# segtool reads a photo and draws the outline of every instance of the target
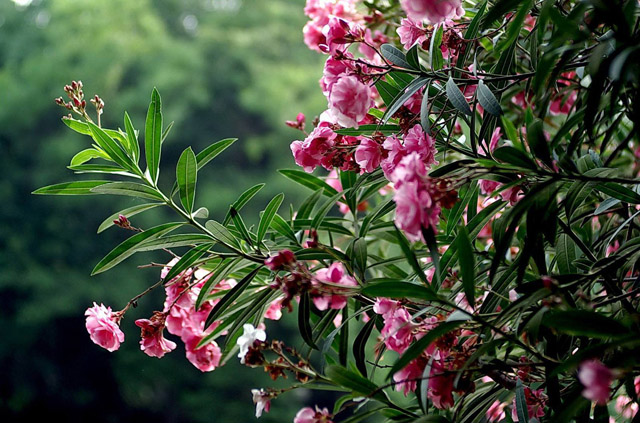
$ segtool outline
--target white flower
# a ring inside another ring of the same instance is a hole
[[[257,340],[264,342],[266,339],[266,334],[264,330],[260,329],[256,329],[253,325],[249,324],[244,324],[243,327],[244,330],[243,335],[238,338],[237,343],[240,349],[237,357],[241,359],[241,363],[244,364],[246,355],[249,349],[254,343]]]
[[[262,389],[252,389],[251,392],[253,396],[253,401],[256,405],[256,418],[261,417],[263,411],[269,412],[270,406],[270,402],[271,396],[266,392]]]

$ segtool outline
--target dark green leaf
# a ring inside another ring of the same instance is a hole
[[[311,302],[310,297],[308,291],[300,295],[300,300],[298,312],[298,327],[301,335],[306,344],[313,349],[318,349],[318,348],[313,339],[313,332],[309,322],[310,316]]]
[[[397,133],[401,130],[400,126],[393,124],[380,125],[376,124],[364,124],[366,125],[361,125],[357,128],[349,128],[339,129],[334,132],[340,135],[354,136],[365,135],[371,135],[375,133],[380,133],[387,136],[392,134]],[[393,103],[394,96],[389,99],[389,103]]]
[[[390,104],[383,116],[382,123],[386,123],[404,104],[406,101],[431,80],[425,77],[419,77],[412,81],[406,88],[404,92],[400,91],[400,93],[394,99],[391,105]]]
[[[205,322],[205,329],[209,327],[223,312],[227,310],[230,305],[243,293],[260,270],[261,270],[262,266],[258,266],[244,277],[223,297],[219,300],[210,312]]]
[[[402,299],[405,298],[413,298],[428,301],[438,300],[438,296],[431,288],[409,282],[397,281],[390,281],[386,282],[378,282],[365,285],[361,290],[362,294],[373,298],[378,297]]]
[[[157,184],[161,154],[162,128],[162,112],[161,99],[157,89],[154,88],[152,93],[151,100],[148,110],[145,126],[145,154],[148,172],[152,183]]]
[[[361,376],[356,373],[339,366],[331,365],[333,366],[328,366],[325,372],[326,377],[338,385],[348,388],[355,392],[366,396],[370,396],[378,401],[387,402],[388,400],[382,390],[379,390],[377,385],[369,380]]]
[[[185,210],[188,214],[192,213],[194,205],[197,179],[197,159],[190,146],[183,151],[178,161],[176,169],[176,180],[178,185],[180,198],[182,204]]]
[[[380,48],[381,53],[384,58],[393,64],[400,67],[407,69],[412,69],[411,65],[409,64],[405,55],[401,50],[390,44],[383,44]]]
[[[224,245],[233,247],[238,250],[241,248],[238,241],[225,226],[213,220],[208,220],[205,225],[206,229],[209,230],[215,239]]]
[[[579,336],[586,336],[601,339],[607,339],[630,335],[630,331],[623,324],[618,321],[596,312],[573,309],[575,310],[557,311],[551,311],[545,314],[543,320],[543,324],[559,332]]]
[[[103,184],[97,186],[92,189],[92,192],[99,194],[107,194],[129,196],[160,201],[164,201],[163,196],[156,190],[146,185],[132,182],[113,182],[109,183]]]
[[[480,104],[486,111],[495,116],[499,116],[503,113],[498,101],[495,96],[488,87],[484,84],[483,80],[479,80],[477,91],[477,97]]]
[[[205,166],[205,165],[216,157],[227,148],[233,144],[238,138],[228,138],[219,141],[209,146],[199,153],[198,153],[196,157],[198,170]]]
[[[520,150],[516,148],[509,146],[498,147],[493,153],[493,156],[500,161],[520,167],[528,169],[536,169],[537,167],[535,163],[527,154]]]
[[[271,223],[271,227],[275,230],[281,235],[286,237],[296,244],[299,243],[291,227],[282,217],[277,214],[275,214]]]
[[[326,182],[317,177],[304,172],[299,170],[291,169],[284,169],[277,171],[284,176],[301,185],[311,189],[315,191],[319,189],[323,189],[323,194],[330,197],[336,195],[337,191],[326,183]]]
[[[258,246],[262,241],[268,229],[281,204],[284,199],[284,194],[281,193],[275,196],[269,203],[263,212],[259,222],[257,235],[256,240]]]
[[[117,246],[110,252],[96,265],[91,274],[91,276],[105,271],[115,266],[135,253],[137,247],[143,242],[151,239],[158,238],[164,235],[182,225],[182,223],[167,223],[145,230],[145,231],[132,236]]]
[[[265,185],[263,182],[259,184],[255,185],[248,189],[240,195],[236,201],[230,206],[230,210],[232,208],[239,212]],[[223,225],[226,225],[230,221],[231,217],[230,211],[229,213],[228,211],[223,221]]]
[[[529,413],[523,386],[522,382],[519,378],[516,383],[516,396],[515,400],[516,404],[516,410],[518,418],[518,422],[529,423]]]
[[[475,304],[475,259],[471,242],[467,230],[466,226],[460,226],[458,230],[458,235],[456,238],[456,244],[464,291],[468,302],[471,305]]]
[[[369,320],[364,326],[355,338],[353,346],[353,353],[355,361],[356,366],[362,375],[365,377],[367,376],[366,359],[366,348],[367,342],[371,334],[376,322],[376,318],[374,317]]]
[[[451,77],[450,77],[446,84],[446,91],[448,99],[457,110],[466,115],[471,116],[472,112],[462,92],[457,86]]]
[[[134,163],[138,163],[138,160],[140,156],[140,148],[136,132],[134,128],[130,118],[127,112],[125,112],[124,119],[126,134],[129,146],[130,151],[131,151]]]
[[[409,264],[413,269],[417,276],[423,281],[425,285],[429,285],[429,282],[415,254],[412,250],[410,245],[407,239],[401,231],[396,227],[396,236],[398,240],[400,246]]]
[[[211,243],[199,245],[193,248],[186,253],[170,268],[168,273],[164,278],[165,283],[171,280],[183,271],[190,267],[204,255],[207,253],[208,249],[214,245]]]

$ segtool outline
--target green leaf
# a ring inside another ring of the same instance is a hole
[[[498,101],[495,96],[489,88],[484,84],[483,80],[479,80],[477,91],[477,97],[480,104],[486,111],[495,116],[500,116],[503,112]]]
[[[444,61],[441,49],[442,38],[443,38],[444,25],[440,24],[437,28],[431,39],[429,50],[430,57],[431,61],[431,70],[435,72],[443,68],[444,64]]]
[[[457,86],[451,76],[446,84],[446,89],[447,97],[452,104],[457,110],[466,115],[471,116],[472,112],[462,92]]]
[[[333,382],[340,386],[348,388],[355,392],[368,397],[370,396],[378,401],[387,402],[388,400],[382,390],[379,390],[376,384],[354,372],[348,370],[341,366],[331,365],[325,371],[325,376]]]
[[[196,185],[197,181],[197,159],[190,146],[183,151],[178,161],[176,169],[176,180],[178,185],[180,198],[182,204],[186,212],[191,215],[194,206]]]
[[[106,132],[94,124],[90,122],[88,124],[93,139],[105,152],[113,161],[125,169],[135,173],[137,172],[137,167],[131,159],[117,142],[110,137]]]
[[[365,238],[356,238],[353,244],[353,257],[355,268],[359,270],[363,276],[367,267],[367,242]]]
[[[320,225],[324,219],[331,208],[335,206],[337,201],[342,197],[343,193],[342,191],[341,193],[337,193],[327,200],[320,208],[315,214],[314,218],[312,220],[311,225],[311,229],[318,229]]]
[[[239,234],[242,239],[246,241],[249,245],[253,245],[253,241],[251,235],[247,229],[243,219],[239,213],[233,208],[231,208],[230,211],[233,223],[233,226]],[[223,227],[225,226],[220,225]]]
[[[460,226],[458,230],[458,234],[456,238],[456,244],[463,286],[468,303],[471,305],[475,304],[475,258],[467,230],[466,226]]]
[[[240,250],[240,246],[238,241],[225,226],[213,220],[208,220],[205,224],[206,229],[209,230],[215,239],[224,245],[233,247],[238,250]],[[236,210],[233,207],[232,210]]]
[[[469,24],[466,30],[464,35],[464,39],[469,40],[476,38],[480,25],[483,16],[487,5],[487,1],[484,1],[478,10],[475,16]],[[461,69],[465,67],[470,48],[465,48],[460,52],[456,63],[456,67]],[[455,75],[458,76],[459,72],[455,71]]]
[[[92,191],[98,194],[107,194],[127,196],[155,200],[164,201],[163,196],[156,190],[146,185],[132,182],[110,182],[112,183],[102,184],[93,188]]]
[[[164,278],[165,283],[171,280],[183,271],[190,267],[204,255],[206,254],[209,249],[215,244],[211,243],[208,243],[199,245],[193,248],[186,253],[170,268],[168,273]]]
[[[428,80],[426,86],[421,103],[420,116],[420,122],[423,129],[425,133],[430,134],[430,128],[431,124],[429,118],[429,85],[432,80]]]
[[[395,229],[397,238],[400,246],[408,262],[413,269],[417,276],[423,281],[425,285],[429,285],[429,282],[415,254],[412,250],[410,245],[407,239],[401,231],[396,227]]]
[[[232,208],[239,212],[265,185],[264,183],[260,183],[251,187],[241,194],[239,198],[232,204],[223,221],[223,225],[227,225],[227,223],[231,220],[231,216],[230,211]]]
[[[193,234],[183,234],[169,235],[144,241],[135,248],[134,252],[147,251],[151,251],[161,249],[166,249],[179,247],[200,245],[205,242],[208,243],[212,243],[213,239],[207,235],[197,233]]]
[[[467,206],[472,207],[477,207],[477,204],[471,203],[471,200],[479,190],[478,183],[474,180],[466,189],[463,196],[463,191],[460,192],[461,200],[455,203],[455,204],[451,209],[447,217],[445,234],[450,235],[461,220]]]
[[[400,93],[393,100],[392,104],[388,107],[383,116],[382,123],[386,123],[404,104],[407,100],[431,80],[425,77],[419,77],[412,81],[406,88],[404,92],[400,91]]]
[[[393,124],[377,125],[379,124],[364,124],[366,125],[361,125],[357,128],[345,128],[336,130],[335,133],[342,135],[352,136],[367,135],[371,135],[375,133],[380,133],[387,136],[393,134],[400,132],[401,129],[399,125]],[[395,97],[389,97],[389,103],[392,103]]]
[[[393,64],[400,67],[407,69],[412,69],[412,66],[409,64],[405,55],[401,50],[390,44],[383,44],[380,48],[381,53],[384,58]]]
[[[140,148],[136,132],[134,128],[130,118],[127,112],[124,113],[124,119],[126,134],[130,150],[131,151],[134,163],[138,162],[140,155]]]
[[[551,167],[553,166],[548,143],[543,130],[543,122],[539,119],[535,119],[531,124],[527,124],[527,141],[536,157],[546,164]]]
[[[181,223],[167,223],[145,230],[145,231],[132,236],[117,246],[102,259],[94,268],[91,274],[92,276],[110,269],[135,253],[138,246],[143,242],[152,239],[158,238],[177,228],[183,224]]]
[[[557,265],[560,273],[567,274],[571,274],[576,273],[577,270],[575,266],[576,256],[574,241],[566,234],[559,234],[557,239],[556,248]]]
[[[634,191],[621,185],[616,183],[608,182],[595,185],[595,189],[599,191],[612,197],[627,203],[634,204],[640,204],[640,195]]]
[[[81,165],[69,166],[68,165],[68,169],[73,170],[76,174],[93,173],[100,173],[114,175],[119,175],[129,177],[138,178],[138,176],[132,173],[126,171],[122,169],[122,167],[115,165],[107,165],[85,164],[79,164]]]
[[[204,329],[208,328],[224,311],[228,309],[232,304],[247,288],[256,275],[261,270],[262,266],[258,266],[243,278],[223,297],[219,300],[210,312],[205,322]]]
[[[162,127],[162,108],[160,95],[155,87],[152,93],[151,102],[148,109],[145,126],[145,154],[148,172],[152,183],[157,184],[159,172],[159,167],[161,155]]]
[[[396,373],[404,368],[413,360],[420,355],[434,342],[442,336],[456,329],[464,323],[464,320],[458,320],[454,321],[441,323],[435,328],[426,333],[423,337],[411,344],[411,345],[393,365],[387,376],[388,380]]]
[[[359,236],[364,237],[366,236],[372,224],[376,222],[376,220],[383,217],[395,209],[395,203],[391,198],[389,200],[382,202],[372,211],[363,219],[360,229]]]
[[[199,153],[198,153],[196,157],[198,170],[199,170],[216,157],[235,142],[238,138],[229,138],[218,141],[209,146]]]
[[[289,239],[296,244],[298,244],[298,241],[293,230],[289,224],[279,215],[275,214],[273,218],[271,223],[271,227],[275,230],[281,235]]]
[[[353,345],[353,353],[355,361],[356,367],[365,378],[367,376],[366,359],[366,348],[367,342],[371,334],[376,322],[376,318],[374,316],[366,323],[362,329],[358,334],[355,339]]]
[[[508,146],[504,146],[498,148],[492,153],[495,158],[503,162],[516,166],[528,169],[537,169],[535,162],[524,152],[514,147]]]
[[[421,68],[419,61],[419,56],[418,52],[419,46],[417,42],[415,45],[408,50],[406,57],[408,64],[414,69],[420,70]]]
[[[590,311],[574,309],[575,310],[557,311],[550,311],[546,313],[543,319],[543,324],[548,327],[561,333],[578,336],[584,336],[601,339],[606,339],[627,336],[631,334],[630,330],[626,328],[623,324],[616,320],[599,313]]]
[[[128,218],[147,210],[160,206],[165,205],[162,203],[149,203],[145,204],[142,204],[131,207],[118,212],[111,215],[102,222],[98,228],[97,233],[100,233],[114,225],[113,221],[118,219],[120,215],[122,215]]]
[[[386,282],[381,282],[371,283],[364,286],[361,291],[363,295],[374,298],[375,297],[394,298],[398,299],[409,298],[413,298],[428,301],[433,301],[439,299],[436,293],[429,287],[408,282],[398,281],[388,281]]]
[[[498,19],[503,17],[506,13],[515,9],[522,3],[526,0],[497,0],[494,4],[489,10],[482,21],[482,27],[487,28]]]
[[[527,404],[523,386],[522,382],[518,377],[516,384],[516,396],[515,400],[516,404],[516,410],[518,418],[518,422],[529,423],[529,416]]]
[[[102,152],[93,148],[89,148],[91,149],[86,149],[81,151],[75,155],[70,162],[70,166],[77,166],[87,162],[92,159],[97,158],[105,159],[109,160],[108,156]]]
[[[103,181],[78,181],[62,183],[46,186],[33,191],[32,194],[47,195],[86,195],[99,194],[93,191],[93,189],[102,185],[108,184],[111,182],[102,180]]]
[[[201,289],[196,300],[195,305],[196,310],[200,309],[201,305],[209,294],[212,288],[216,287],[219,282],[229,273],[233,270],[233,268],[243,259],[237,258],[232,259],[223,259],[213,271]]]
[[[308,292],[304,292],[304,293],[300,295],[300,300],[298,312],[298,326],[301,336],[306,344],[313,349],[319,350],[313,339],[313,332],[309,322],[310,315],[311,303],[310,297]]]
[[[326,183],[326,182],[317,177],[304,172],[299,170],[291,169],[282,169],[277,171],[289,179],[293,181],[314,191],[319,189],[323,189],[323,194],[330,197],[336,195],[337,191]]]
[[[267,232],[268,229],[271,225],[272,221],[284,199],[284,194],[280,193],[273,198],[269,203],[263,212],[259,222],[257,235],[256,242],[259,246]]]

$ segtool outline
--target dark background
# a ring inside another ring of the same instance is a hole
[[[166,262],[171,258],[164,252],[136,256],[105,273],[90,278],[91,268],[129,233],[115,227],[96,235],[97,226],[112,213],[135,204],[135,200],[111,197],[44,197],[29,194],[43,185],[96,177],[75,176],[66,167],[75,153],[89,145],[89,139],[69,131],[60,119],[67,112],[52,101],[63,94],[62,87],[73,79],[83,81],[87,98],[99,93],[106,103],[103,126],[121,127],[124,109],[128,111],[136,127],[141,129],[153,86],[162,94],[165,122],[176,121],[171,134],[164,146],[160,185],[173,184],[174,167],[180,152],[190,144],[196,152],[222,137],[237,137],[241,139],[200,174],[197,206],[208,206],[211,216],[219,219],[240,193],[257,182],[267,182],[266,188],[246,207],[245,218],[252,223],[274,193],[286,192],[285,205],[298,200],[300,191],[274,171],[277,167],[294,167],[288,144],[300,134],[283,124],[303,110],[311,119],[327,105],[317,85],[322,69],[322,57],[307,50],[302,41],[304,0],[84,0],[0,1],[0,208],[0,327],[4,333],[0,342],[0,421],[133,422],[236,422],[255,421],[250,389],[272,385],[261,369],[245,369],[235,360],[211,373],[201,373],[186,360],[182,346],[160,360],[148,357],[139,350],[139,330],[132,322],[162,307],[162,291],[141,299],[139,307],[129,312],[121,324],[127,338],[118,352],[110,353],[91,343],[84,327],[84,310],[95,301],[119,309],[132,297],[157,280],[158,269],[135,269],[149,261]],[[301,389],[274,402],[272,412],[261,417],[263,422],[291,421],[297,409],[312,404]],[[131,218],[135,226],[147,227],[172,218],[169,211],[156,210]],[[293,327],[285,322],[270,329],[270,335],[286,337]]]

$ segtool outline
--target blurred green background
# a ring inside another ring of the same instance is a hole
[[[180,152],[190,144],[198,152],[215,140],[232,136],[241,139],[199,175],[198,207],[207,206],[213,218],[220,218],[237,195],[253,184],[266,181],[267,187],[245,209],[246,220],[253,221],[274,193],[286,192],[285,205],[298,200],[300,192],[274,170],[281,167],[294,167],[288,144],[301,135],[283,124],[302,110],[311,118],[327,106],[317,84],[322,68],[322,57],[307,50],[302,41],[304,0],[1,0],[0,5],[0,164],[3,174],[0,184],[0,326],[4,334],[0,343],[0,421],[131,422],[238,422],[255,421],[250,389],[272,384],[262,371],[243,368],[235,360],[211,373],[202,374],[186,360],[182,346],[161,360],[148,357],[139,350],[139,330],[132,322],[162,307],[162,291],[145,298],[121,322],[127,339],[119,351],[110,354],[92,343],[84,327],[84,310],[97,300],[118,309],[158,278],[158,269],[135,269],[140,264],[171,259],[163,252],[133,257],[109,272],[93,277],[88,276],[99,259],[128,235],[115,227],[97,236],[95,232],[100,222],[112,213],[134,204],[133,200],[110,197],[46,197],[29,195],[37,187],[80,178],[65,168],[73,155],[89,144],[89,139],[67,129],[60,119],[67,112],[52,101],[72,79],[83,81],[87,98],[99,93],[106,103],[103,126],[120,127],[124,110],[128,111],[137,127],[142,127],[152,88],[156,86],[162,95],[165,121],[176,123],[164,147],[161,180],[165,187],[173,183],[174,167]],[[276,400],[271,413],[263,415],[262,422],[291,421],[298,407],[312,404],[303,390]],[[133,218],[133,225],[146,227],[169,219],[169,212],[155,210]],[[293,330],[283,325],[274,336]]]

